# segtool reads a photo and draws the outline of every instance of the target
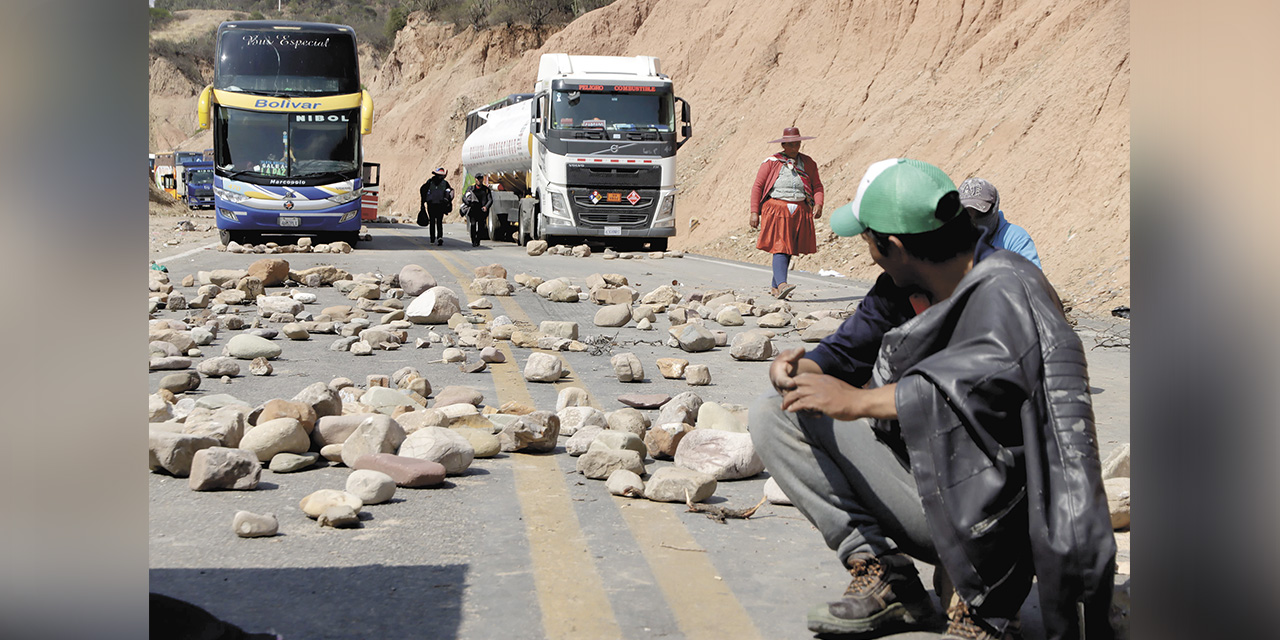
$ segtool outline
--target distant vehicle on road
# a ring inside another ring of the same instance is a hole
[[[658,58],[650,56],[620,57],[543,54],[533,94],[514,94],[469,113],[461,158],[468,177],[483,174],[496,186],[488,224],[489,236],[496,241],[514,233],[520,245],[533,238],[565,243],[590,238],[619,243],[647,243],[652,250],[664,250],[675,231],[675,153],[692,135],[689,104],[674,94],[672,80],[661,72]]]
[[[221,242],[254,241],[262,234],[329,235],[355,246],[359,238],[362,189],[370,185],[362,173],[361,135],[371,132],[374,106],[368,92],[361,89],[355,31],[346,25],[277,21],[231,21],[220,24],[216,37],[213,84],[205,88],[199,97],[198,116],[201,128],[213,128],[214,200]]]
[[[213,185],[214,181],[213,163],[209,161],[201,161],[184,164],[182,169],[184,199],[189,209],[202,209],[214,207]]]

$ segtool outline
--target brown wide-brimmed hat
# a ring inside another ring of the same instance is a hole
[[[788,127],[784,129],[782,138],[770,141],[768,144],[783,143],[814,139],[814,136],[801,136],[798,127]]]

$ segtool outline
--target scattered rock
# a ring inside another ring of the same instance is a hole
[[[671,335],[676,338],[681,349],[688,352],[701,352],[713,349],[716,345],[714,336],[705,328],[697,324],[685,324],[671,329]]]
[[[734,335],[729,354],[736,360],[753,361],[760,361],[772,359],[776,354],[770,338],[762,333],[750,331]]]
[[[774,477],[770,477],[765,483],[763,489],[763,495],[768,503],[778,505],[792,505],[790,498],[784,493]]]
[[[278,398],[267,401],[256,419],[259,424],[280,418],[292,418],[298,421],[308,436],[313,431],[317,417],[315,411],[310,404],[288,401]]]
[[[162,430],[153,426],[149,431],[149,470],[154,471],[161,470],[178,477],[187,477],[190,473],[194,456],[198,451],[220,445],[217,439],[206,436],[199,436]]]
[[[548,242],[541,240],[532,240],[526,246],[526,253],[530,256],[539,256],[545,253],[548,248]]]
[[[273,473],[290,473],[300,471],[316,464],[320,458],[320,454],[315,452],[307,452],[299,454],[283,452],[272,457],[268,467]]]
[[[723,431],[696,429],[682,437],[673,460],[677,466],[708,474],[719,480],[728,480],[745,478],[753,476],[764,470],[764,464],[756,453],[750,435],[746,433],[735,433]]]
[[[842,319],[831,317],[820,319],[802,330],[801,335],[801,340],[805,342],[819,342],[826,337],[836,332],[843,323]]]
[[[235,359],[225,356],[219,356],[201,362],[197,367],[198,372],[208,377],[237,376],[240,374],[240,365]]]
[[[556,405],[557,413],[567,407],[582,406],[590,406],[590,398],[589,394],[585,389],[578,387],[566,387],[559,392]]]
[[[656,470],[644,487],[644,497],[652,501],[685,503],[687,499],[693,502],[701,502],[713,496],[717,485],[716,479],[708,474],[673,466],[667,466]]]
[[[482,349],[480,356],[481,361],[487,363],[502,363],[506,361],[505,354],[495,347],[491,346]]]
[[[249,369],[251,374],[257,376],[265,376],[270,375],[273,371],[273,367],[266,357],[256,357],[251,361]]]
[[[500,440],[490,429],[484,429],[465,427],[450,427],[469,442],[473,449],[473,458],[492,458],[502,451]]]
[[[446,324],[451,316],[460,312],[460,304],[456,294],[450,289],[438,286],[429,289],[413,301],[405,311],[405,319],[415,324]]]
[[[642,364],[637,356],[632,353],[623,353],[612,356],[611,361],[611,365],[620,382],[640,382],[644,380],[644,374]]]
[[[671,396],[664,394],[625,394],[617,397],[618,402],[633,408],[647,410],[659,408],[671,400]]]
[[[539,333],[550,336],[571,340],[577,340],[579,336],[579,327],[578,323],[569,321],[551,321],[549,320],[540,322]]]
[[[272,457],[281,452],[304,453],[309,449],[310,439],[298,420],[286,417],[260,423],[246,432],[239,443],[239,448],[252,451],[260,462],[269,462]]]
[[[1113,528],[1118,530],[1130,527],[1130,495],[1131,481],[1129,477],[1114,477],[1103,481],[1106,494]]]
[[[684,377],[686,367],[689,365],[689,361],[681,358],[657,358],[657,365],[662,376],[667,379],[679,379]]]
[[[380,504],[386,502],[394,496],[396,489],[396,483],[392,477],[384,472],[371,469],[355,469],[347,478],[345,485],[345,491],[362,501],[363,505]]]
[[[253,453],[242,448],[219,447],[206,448],[196,452],[193,458],[188,483],[191,490],[202,491],[222,489],[241,490],[251,490],[256,488],[259,482],[261,471],[261,465]]]
[[[337,391],[330,386],[322,382],[316,382],[306,387],[293,397],[292,401],[309,405],[317,418],[341,415],[342,411],[342,401]]]
[[[244,538],[263,537],[276,535],[278,531],[278,520],[273,513],[259,515],[248,511],[236,511],[233,520],[233,530],[237,536]]]
[[[364,419],[360,424],[343,443],[342,458],[344,464],[354,468],[353,462],[362,455],[382,453],[394,453],[407,437],[404,430],[396,421],[385,415],[377,414]]]
[[[643,497],[644,484],[639,474],[624,468],[620,468],[612,472],[606,479],[606,487],[610,494],[625,497]]]
[[[687,384],[695,386],[701,386],[710,384],[711,378],[708,365],[698,364],[691,364],[685,369],[684,374]]]
[[[626,304],[613,304],[604,307],[598,310],[594,317],[594,325],[602,327],[622,327],[627,325],[631,321],[632,313],[630,306]]]
[[[579,429],[589,426],[595,426],[606,427],[607,423],[604,413],[598,409],[588,406],[569,406],[555,412],[560,421],[560,434],[567,436],[573,436]]]
[[[391,477],[398,487],[419,488],[436,486],[444,481],[446,474],[445,468],[440,464],[432,461],[395,455],[390,453],[381,453],[357,457],[351,467],[355,469],[367,469],[379,471]]]
[[[665,424],[677,422],[683,422],[692,425],[696,423],[699,410],[703,402],[702,398],[693,392],[684,392],[672,398],[670,402],[663,406],[654,424]]]
[[[437,286],[437,280],[424,268],[415,264],[410,264],[403,267],[398,274],[398,281],[406,296],[416,297],[428,290]]]
[[[578,457],[576,470],[587,478],[601,480],[608,478],[615,471],[621,469],[630,471],[638,476],[643,474],[645,470],[641,454],[629,449],[612,449],[596,448],[594,443],[587,452]]]
[[[1130,478],[1130,443],[1125,443],[1115,450],[1102,462],[1102,476],[1104,480],[1121,477],[1126,478]]]
[[[478,406],[483,402],[484,398],[483,394],[479,391],[471,387],[467,386],[450,385],[441,390],[437,395],[433,407],[438,408],[463,403]]]
[[[766,314],[757,321],[757,326],[763,328],[779,328],[787,326],[791,322],[792,318],[790,314],[778,312]]]
[[[373,347],[369,343],[362,341],[358,341],[351,344],[348,350],[353,355],[359,356],[372,355]]]
[[[233,337],[226,344],[226,354],[242,360],[253,360],[259,358],[273,359],[280,356],[282,352],[281,347],[268,340],[258,336],[246,334],[241,334]]]
[[[546,411],[535,411],[529,414],[521,416],[516,422],[504,428],[499,435],[502,452],[526,451],[544,453],[554,451],[559,433],[559,418],[553,413]]]
[[[487,296],[506,297],[511,295],[514,288],[505,278],[480,277],[473,280],[471,284],[471,289],[476,295]]]
[[[644,443],[649,453],[654,459],[669,460],[673,459],[682,438],[689,432],[693,430],[693,426],[683,422],[660,424],[646,431],[644,435]]]
[[[301,324],[295,323],[288,323],[282,327],[281,332],[288,338],[294,340],[307,340],[310,338],[310,334]]]
[[[563,364],[559,357],[554,355],[540,352],[534,352],[529,355],[523,373],[526,380],[534,382],[556,382],[563,376]]]
[[[258,278],[264,287],[282,286],[289,277],[289,265],[287,261],[280,259],[260,259],[250,264],[247,270],[249,276]]]
[[[734,413],[729,411],[720,404],[713,402],[705,402],[699,408],[696,420],[696,429],[711,429],[736,433],[747,433],[747,422]]]
[[[445,467],[447,475],[459,475],[464,474],[472,462],[476,451],[466,437],[449,428],[439,427],[424,427],[409,435],[399,448],[398,455],[437,462]]]

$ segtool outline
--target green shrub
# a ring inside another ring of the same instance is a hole
[[[153,30],[160,27],[174,19],[172,12],[161,8],[149,8],[150,19],[149,20],[149,28]]]

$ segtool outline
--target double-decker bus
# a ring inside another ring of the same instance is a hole
[[[364,186],[373,186],[362,173],[361,135],[371,132],[373,112],[371,96],[361,87],[354,29],[346,25],[276,21],[234,21],[221,23],[216,36],[213,84],[203,90],[198,101],[199,127],[213,129],[214,203],[221,242],[255,242],[262,234],[329,235],[356,245],[360,227],[360,195]]]

